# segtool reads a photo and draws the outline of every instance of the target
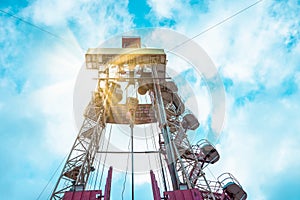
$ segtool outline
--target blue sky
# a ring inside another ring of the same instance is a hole
[[[0,12],[0,132],[1,136],[0,147],[0,164],[0,199],[36,199],[69,149],[77,133],[73,117],[73,93],[76,77],[84,60],[85,49],[97,46],[110,37],[135,28],[152,27],[166,27],[191,37],[256,1],[227,1],[223,0],[209,1],[159,0],[137,1],[101,1],[92,0],[66,1],[52,0],[11,1],[1,0],[0,9],[14,14],[60,37],[57,38]],[[300,161],[299,157],[300,151],[300,113],[300,42],[300,2],[296,0],[280,1],[265,1],[219,26],[194,39],[207,53],[216,65],[221,76],[226,90],[226,117],[221,137],[217,147],[221,155],[221,161],[210,169],[217,174],[227,171],[232,172],[242,184],[251,199],[260,200],[299,199],[300,193],[299,171]],[[145,190],[152,197],[147,185],[142,180],[136,194],[141,195]],[[122,177],[116,176],[115,184],[122,182]],[[49,187],[41,199],[46,199]],[[120,195],[113,198],[120,199]]]

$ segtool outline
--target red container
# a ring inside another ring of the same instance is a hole
[[[102,194],[101,190],[92,190],[88,191],[71,191],[65,192],[65,194],[63,198],[63,200],[100,200],[102,195]]]

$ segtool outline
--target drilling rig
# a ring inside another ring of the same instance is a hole
[[[187,109],[179,93],[178,87],[173,79],[167,75],[167,57],[164,49],[150,48],[141,48],[141,37],[122,37],[122,48],[89,48],[85,56],[85,65],[87,70],[96,70],[98,75],[96,87],[84,112],[84,120],[55,186],[50,199],[55,200],[111,200],[112,179],[114,166],[109,166],[103,191],[100,187],[92,187],[93,182],[97,183],[97,178],[92,178],[93,174],[98,173],[100,165],[105,165],[105,160],[97,165],[97,161],[105,153],[105,158],[111,154],[126,153],[131,163],[130,167],[126,171],[131,170],[132,200],[135,198],[134,176],[136,165],[134,160],[138,154],[142,153],[146,155],[152,153],[156,154],[159,169],[149,169],[149,173],[154,200],[243,200],[247,199],[247,194],[234,176],[229,173],[224,173],[213,180],[207,177],[205,171],[208,165],[212,165],[219,161],[220,156],[215,146],[206,139],[202,139],[195,143],[191,143],[188,136],[188,131],[194,131],[201,125],[193,112]],[[129,127],[128,136],[130,141],[128,151],[122,152],[103,150],[104,141],[110,142],[111,134],[121,134],[117,131],[112,131],[112,126],[125,125]],[[141,127],[146,125],[157,128],[150,128],[153,134],[152,141],[157,149],[151,150],[137,151],[134,145],[134,137],[135,127]],[[103,170],[100,177],[102,183]]]

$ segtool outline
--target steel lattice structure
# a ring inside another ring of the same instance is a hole
[[[206,200],[210,199],[219,200],[243,200],[247,198],[247,194],[231,174],[223,174],[216,180],[207,180],[204,171],[206,166],[217,162],[220,157],[215,147],[206,140],[200,140],[195,144],[191,144],[187,135],[188,130],[196,130],[199,126],[199,122],[192,112],[187,110],[178,92],[177,86],[171,78],[166,76],[166,55],[163,49],[140,48],[140,38],[131,38],[125,37],[121,48],[103,48],[89,49],[86,55],[86,69],[93,69],[98,71],[98,83],[91,100],[84,113],[84,121],[53,191],[51,199],[75,200],[88,199],[109,199],[113,165],[109,171],[104,195],[101,190],[86,190],[91,172],[95,170],[95,157],[99,152],[100,142],[106,130],[107,124],[130,124],[131,132],[132,189],[132,199],[134,199],[134,170],[133,127],[138,124],[155,124],[159,127],[158,140],[161,168],[162,182],[164,183],[163,196],[157,182],[155,174],[151,169],[150,173],[154,200],[165,199],[193,199]],[[137,95],[147,95],[151,101],[150,104],[143,104],[139,102]],[[128,96],[127,88],[132,85],[138,88],[136,96]],[[125,98],[121,84],[127,84]],[[171,185],[167,186],[166,177],[170,179]],[[120,102],[125,99],[125,104]]]

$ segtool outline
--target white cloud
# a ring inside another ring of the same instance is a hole
[[[259,101],[249,103],[243,108],[236,108],[233,104],[232,97],[229,98],[228,105],[229,103],[228,113],[229,113],[225,127],[224,134],[218,147],[221,155],[221,158],[214,171],[217,175],[225,171],[232,172],[251,196],[251,198],[258,199],[268,199],[268,194],[262,190],[272,179],[276,175],[284,174],[286,171],[291,170],[300,166],[299,162],[296,158],[299,153],[299,149],[296,145],[300,142],[300,138],[297,133],[299,117],[297,114],[299,111],[299,106],[295,101],[299,95],[298,93],[293,99],[286,100],[289,102],[278,100],[270,100],[269,97],[261,97]]]
[[[276,159],[274,161],[274,167],[275,173],[279,173],[283,172],[287,169],[288,169],[292,166],[298,168],[296,167],[300,167],[300,165],[298,159],[297,159],[300,153],[299,144],[299,138],[292,138],[284,137],[278,146],[278,150],[277,155],[275,154]]]
[[[298,23],[294,20],[287,21],[284,17],[286,14],[278,11],[278,17],[274,17],[270,15],[272,4],[269,2],[262,2],[253,7],[241,14],[211,30],[195,39],[208,53],[213,59],[218,67],[221,65],[224,69],[223,73],[228,77],[233,78],[238,81],[255,82],[256,74],[258,72],[261,79],[267,84],[271,86],[276,85],[274,78],[280,77],[281,72],[281,79],[285,77],[287,73],[290,73],[291,68],[287,68],[282,74],[282,70],[273,70],[282,66],[276,60],[284,57],[284,53],[283,49],[285,36],[286,37],[293,32],[293,26]],[[176,22],[175,29],[191,37],[247,6],[252,3],[239,2],[234,3],[220,1],[210,2],[208,12],[200,12],[197,7],[194,8],[187,4],[183,4],[181,8],[181,12],[176,13]],[[296,6],[289,5],[294,11]],[[158,13],[158,17],[156,21],[160,21]]]
[[[67,19],[68,19],[73,16],[74,12],[78,9],[77,6],[79,4],[74,4],[74,2],[70,0],[66,0],[62,2],[53,0],[52,1],[38,0],[37,1],[33,1],[31,5],[26,9],[32,11],[29,11],[33,14],[32,18],[33,18],[35,22],[52,26],[55,25],[64,25],[67,23]],[[83,2],[81,1],[77,1],[77,3],[81,4]]]
[[[296,1],[280,2],[273,2],[265,1],[260,3],[241,14],[194,39],[206,50],[220,70],[223,77],[232,79],[233,84],[226,94],[226,105],[227,109],[225,126],[218,146],[221,156],[220,162],[213,167],[215,176],[225,171],[232,172],[248,192],[252,199],[268,199],[268,194],[263,189],[274,176],[293,169],[300,164],[295,158],[299,153],[298,143],[300,139],[297,133],[299,117],[298,89],[293,95],[284,97],[279,91],[283,89],[282,82],[288,77],[293,77],[299,89],[299,54],[300,50],[299,39],[295,41],[292,47],[288,47],[291,36],[299,38],[299,21],[296,16],[300,9]],[[254,2],[246,2],[214,1],[209,3],[208,12],[200,12],[188,6],[183,6],[177,15],[175,29],[191,37],[195,35]],[[261,92],[242,106],[236,104],[236,99],[254,90]],[[170,14],[164,14],[168,16],[174,16],[174,11],[169,9]],[[161,14],[157,13],[157,21],[160,21]]]
[[[48,0],[36,0],[24,10],[24,15],[32,18],[35,23],[48,26],[49,28],[54,27],[53,32],[68,40],[68,36],[64,35],[65,30],[70,29],[79,42],[79,44],[85,48],[97,47],[103,40],[116,34],[124,32],[134,26],[133,21],[132,23],[133,18],[127,10],[128,0],[116,2],[111,0],[105,1],[97,1],[95,0],[91,1],[81,0],[76,2],[69,0],[62,2],[58,0],[46,1]]]
[[[32,103],[35,105],[35,109],[40,111],[46,118],[46,126],[44,132],[45,132],[43,144],[51,152],[60,154],[65,155],[69,149],[75,138],[78,131],[75,127],[73,115],[72,96],[72,88],[74,83],[71,81],[64,81],[41,89],[35,92],[32,97]]]
[[[240,15],[196,38],[197,42],[202,45],[220,69],[223,76],[233,80],[232,90],[227,95],[227,121],[219,147],[221,159],[214,169],[216,173],[231,171],[241,182],[250,193],[252,199],[268,199],[261,188],[276,174],[289,170],[293,166],[299,167],[299,162],[295,158],[299,153],[299,137],[297,133],[299,129],[299,92],[289,97],[281,97],[277,90],[282,81],[289,76],[295,76],[295,81],[299,88],[300,84],[298,64],[300,47],[299,42],[288,52],[287,47],[290,41],[289,36],[299,34],[298,17],[299,6],[293,1],[280,3],[264,1]],[[46,27],[55,33],[70,41],[75,46],[52,44],[46,47],[42,45],[31,49],[36,51],[38,57],[32,63],[31,76],[43,77],[47,85],[40,86],[38,90],[34,87],[27,98],[22,99],[25,106],[15,106],[18,108],[25,107],[26,113],[31,114],[28,110],[41,113],[47,118],[47,124],[45,128],[45,145],[56,154],[65,154],[69,149],[77,132],[73,124],[72,111],[72,94],[76,76],[83,59],[78,46],[89,47],[98,46],[100,42],[114,33],[119,33],[134,26],[132,19],[126,8],[128,1],[116,3],[111,1],[100,2],[77,1],[75,4],[69,0],[63,2],[55,0],[53,1],[39,0],[34,2],[22,12],[23,16],[31,17],[33,22]],[[171,0],[160,2],[152,0],[147,3],[152,7],[151,19],[154,23],[167,18],[176,20],[175,29],[191,37],[249,4],[242,1],[233,3],[226,1],[213,1],[208,4],[208,10],[204,12],[199,11],[197,6],[192,6]],[[266,88],[261,95],[251,102],[247,102],[244,106],[237,107],[235,103],[236,98],[254,89],[259,89],[259,83]],[[0,30],[1,36],[8,41],[13,41],[20,36],[11,20],[5,28]],[[6,56],[1,55],[1,62],[7,62],[7,55],[17,53],[13,50],[18,44],[5,42]],[[11,84],[11,80],[1,79],[0,86],[7,88]],[[142,184],[148,177],[142,177],[138,182]],[[207,101],[201,102],[206,105]]]
[[[31,50],[36,50],[35,59],[28,62],[36,68],[31,67],[31,74],[39,77],[44,76],[44,85],[37,88],[30,88],[33,90],[28,104],[35,110],[43,115],[47,120],[45,130],[45,146],[55,153],[64,154],[68,151],[78,131],[75,127],[73,116],[73,94],[76,77],[79,70],[84,60],[84,53],[80,46],[89,47],[95,47],[99,45],[101,41],[113,34],[124,31],[133,25],[131,16],[127,10],[127,1],[120,2],[117,4],[113,1],[98,2],[98,1],[89,2],[84,0],[75,3],[72,1],[51,1],[37,0],[21,11],[21,14],[34,23],[48,30],[64,39],[63,41],[53,38],[44,33],[40,32],[41,35],[58,41],[45,47],[45,42]],[[14,29],[13,33],[18,33]]]
[[[147,2],[152,9],[152,10],[158,18],[158,19],[165,18],[171,18],[175,15],[174,14],[173,12],[176,7],[179,7],[180,3],[179,1],[171,0],[160,1],[158,0],[148,0]]]

